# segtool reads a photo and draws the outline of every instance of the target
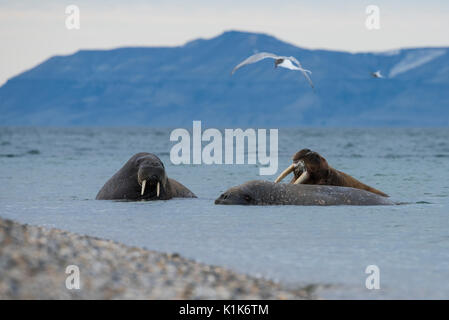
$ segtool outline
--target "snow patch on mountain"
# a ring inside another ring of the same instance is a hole
[[[407,53],[404,59],[403,59],[392,68],[389,74],[390,78],[394,77],[399,74],[403,73],[418,67],[427,63],[433,60],[446,53],[446,49],[423,49]]]

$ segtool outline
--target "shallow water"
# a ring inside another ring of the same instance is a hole
[[[320,284],[332,286],[318,291],[323,298],[367,298],[372,299],[395,298],[449,298],[449,147],[449,129],[280,129],[279,134],[279,172],[289,165],[291,154],[306,146],[323,154],[331,165],[391,195],[394,200],[410,203],[396,206],[366,207],[310,207],[288,206],[254,207],[213,205],[213,200],[227,188],[256,178],[274,180],[275,176],[260,177],[257,165],[191,165],[175,166],[170,163],[169,152],[173,142],[169,141],[170,129],[128,128],[0,128],[0,216],[21,222],[52,227],[114,240],[159,251],[175,252],[205,263],[225,266],[234,270],[280,281],[287,285]],[[97,192],[108,178],[122,166],[131,155],[141,151],[152,152],[160,156],[166,167],[169,176],[182,182],[198,195],[199,199],[178,199],[167,201],[129,203],[94,200]],[[365,268],[372,263],[380,268],[380,290],[368,290],[365,286]]]

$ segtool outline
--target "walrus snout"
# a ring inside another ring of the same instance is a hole
[[[144,166],[139,168],[137,176],[138,182],[140,184],[145,180],[157,180],[161,182],[165,181],[166,177],[165,170],[161,167],[148,166]]]
[[[307,170],[306,166],[303,160],[298,160],[300,161],[294,162],[294,169],[293,171],[295,176],[299,177],[304,171],[308,171]]]
[[[327,161],[316,152],[312,151],[309,149],[303,149],[296,153],[295,153],[292,159],[293,163],[289,167],[283,171],[275,181],[277,183],[284,179],[288,175],[293,172],[294,176],[290,182],[292,184],[300,184],[309,183],[309,181],[318,170],[323,167],[328,167]]]
[[[155,186],[156,188],[156,197],[159,198],[160,194],[161,187],[161,183],[157,177],[153,176],[151,178],[147,180],[143,180],[141,184],[141,195],[142,197],[145,193],[146,189],[147,181],[149,181],[150,188]]]
[[[295,161],[288,167],[276,178],[275,183],[277,183],[284,179],[284,178],[292,172],[294,173],[294,176],[291,182],[291,183],[298,184],[304,183],[309,177],[309,174],[305,165],[304,161],[300,160],[296,160],[298,161]]]
[[[232,189],[222,194],[216,199],[214,203],[220,205],[249,205],[253,204],[253,197],[248,193],[244,191],[240,190],[232,190]]]
[[[226,204],[226,201],[225,201],[228,197],[229,196],[225,193],[221,194],[214,202],[216,204]]]
[[[141,190],[140,195],[143,196],[145,195],[147,190],[148,195],[154,192],[157,198],[159,198],[161,193],[161,189],[165,191],[167,179],[164,168],[157,166],[141,166],[138,171],[137,178],[137,183],[141,186]]]
[[[214,203],[217,205],[241,205],[245,205],[249,204],[239,197],[233,196],[229,194],[225,193],[226,194],[222,194],[219,198],[216,199]]]

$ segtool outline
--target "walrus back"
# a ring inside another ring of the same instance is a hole
[[[186,187],[174,179],[168,178],[170,186],[170,190],[172,197],[179,198],[197,198],[197,196]]]
[[[340,171],[333,169],[341,176],[339,177],[342,182],[341,186],[351,187],[353,188],[365,190],[382,196],[385,197],[389,197],[389,196],[381,191],[367,185],[363,183],[349,175],[341,171]]]
[[[288,184],[283,184],[282,186],[278,185],[269,186],[272,190],[270,194],[277,194],[280,200],[279,203],[273,203],[273,204],[296,205],[317,205],[321,206],[344,205],[356,205],[360,206],[373,205],[393,205],[394,203],[389,199],[369,191],[357,188],[342,186],[318,185],[296,184],[298,185]],[[279,197],[279,194],[284,194],[283,196]]]
[[[122,188],[124,184],[121,180],[117,173],[107,181],[103,186],[98,193],[96,197],[96,200],[108,200],[127,199],[126,194],[130,192],[128,192]]]

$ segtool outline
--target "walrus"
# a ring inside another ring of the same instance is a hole
[[[381,191],[367,185],[361,182],[349,175],[333,168],[327,163],[326,159],[316,152],[304,148],[295,154],[292,159],[293,163],[279,175],[275,181],[277,183],[279,182],[292,172],[295,174],[290,183],[295,184],[307,184],[326,185],[348,187],[365,190],[388,198],[388,195]]]
[[[315,206],[350,205],[364,206],[371,205],[393,205],[394,203],[388,198],[364,190],[347,187],[321,185],[293,184],[281,184],[268,181],[254,180],[229,189],[222,194],[215,200],[215,204],[222,205],[292,205]]]
[[[186,198],[196,198],[195,194],[176,180],[168,178],[162,161],[155,155],[150,153],[142,152],[136,154],[129,159],[122,168],[107,181],[98,193],[96,197],[97,200],[166,200],[177,197]]]

